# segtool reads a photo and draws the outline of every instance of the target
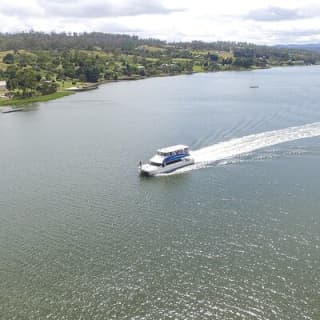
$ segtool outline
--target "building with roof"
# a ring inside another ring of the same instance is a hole
[[[0,90],[6,90],[6,81],[2,80],[0,80]]]

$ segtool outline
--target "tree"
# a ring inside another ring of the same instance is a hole
[[[64,75],[70,78],[74,78],[76,73],[74,65],[70,63],[71,64],[65,64],[63,65],[64,71]]]
[[[233,60],[232,57],[225,57],[227,58],[223,58],[222,63],[224,65],[228,65],[232,64]]]
[[[41,78],[41,75],[35,72],[30,68],[23,68],[17,72],[16,77],[18,84],[17,88],[22,90],[23,91],[22,96],[24,97],[31,96],[34,90],[36,89],[37,85]]]
[[[9,79],[7,82],[7,89],[10,90],[14,90],[18,88],[18,80],[15,78],[11,78],[13,79]]]
[[[9,65],[11,66],[8,66],[5,72],[4,71],[5,77],[9,80],[15,78],[18,71],[18,70],[17,66],[13,65]]]
[[[15,58],[13,54],[11,53],[9,53],[5,55],[3,59],[3,62],[6,64],[13,64],[15,60]]]
[[[99,78],[100,72],[99,68],[98,67],[93,65],[94,66],[87,66],[84,68],[84,72],[86,77],[86,80],[89,82],[97,82]]]
[[[38,85],[37,90],[38,91],[42,94],[40,95],[46,95],[51,94],[56,92],[58,87],[57,83],[50,81],[43,81]]]
[[[112,79],[112,71],[108,69],[107,69],[104,74],[104,79],[108,80]]]
[[[253,65],[253,61],[254,62],[252,58],[239,57],[235,59],[233,63],[235,66],[240,67],[248,68]]]
[[[211,62],[217,62],[219,58],[220,57],[216,54],[212,53],[208,53],[208,58],[209,58]]]

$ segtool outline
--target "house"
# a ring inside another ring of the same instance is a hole
[[[296,60],[291,62],[295,65],[304,65],[305,63],[305,61],[303,60]]]
[[[305,63],[305,61],[303,60],[289,60],[288,59],[287,64],[292,65],[304,65]]]
[[[0,90],[6,90],[6,81],[4,81],[0,80]]]

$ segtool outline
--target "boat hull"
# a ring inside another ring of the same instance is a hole
[[[144,164],[140,166],[139,171],[140,171],[140,175],[145,176],[153,176],[172,172],[184,167],[194,164],[194,159],[190,157],[180,161],[164,166],[156,166],[148,164]]]

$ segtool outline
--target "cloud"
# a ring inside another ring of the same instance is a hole
[[[273,21],[292,20],[300,19],[299,14],[296,10],[280,8],[281,7],[270,7],[266,8],[260,9],[250,11],[246,17],[246,18],[257,21]]]
[[[83,18],[121,17],[124,16],[153,15],[162,15],[184,10],[177,8],[168,8],[161,4],[159,0],[150,1],[140,0],[134,0],[128,1],[120,0],[116,1],[108,0],[95,0],[91,1],[83,0],[73,0],[68,2],[60,0],[47,1],[45,0],[39,0],[39,2],[44,9],[47,15],[52,16]]]
[[[290,9],[272,6],[260,9],[258,9],[249,11],[245,18],[256,21],[263,22],[268,22],[285,21],[294,20],[307,19],[316,17],[320,16],[320,7],[306,7],[294,9]]]
[[[38,16],[42,14],[43,14],[43,9],[36,3],[24,3],[20,2],[16,3],[14,1],[10,1],[3,6],[1,8],[0,13],[2,16],[13,17],[23,17]]]
[[[6,17],[18,17],[23,18],[23,20],[30,18],[44,18],[48,19],[56,17],[63,18],[101,18],[124,17],[147,15],[167,15],[171,13],[184,11],[186,9],[178,8],[167,7],[160,2],[163,0],[154,0],[150,1],[140,0],[49,0],[28,0],[23,2],[18,0],[12,0],[2,5],[1,2],[5,0],[0,0],[0,15]]]
[[[235,2],[230,7],[230,2],[224,1],[201,0],[197,1],[191,0],[22,0],[0,0],[0,32],[15,32],[33,30],[48,32],[54,31],[59,32],[87,32],[96,31],[134,34],[144,37],[150,37],[173,41],[201,40],[208,41],[244,41],[262,44],[316,42],[320,42],[320,34],[318,30],[320,23],[320,7],[319,0],[305,0],[302,6],[300,0],[282,0],[280,5],[279,0],[263,0],[264,9],[258,1],[246,0]]]
[[[139,34],[143,32],[143,29],[139,28],[131,28],[123,24],[119,23],[115,21],[99,21],[95,27],[95,28],[101,32],[112,33],[120,33],[135,34]],[[94,29],[92,30],[93,32],[94,30]]]

